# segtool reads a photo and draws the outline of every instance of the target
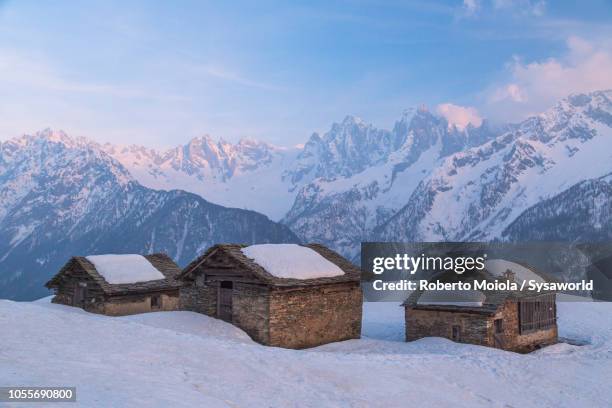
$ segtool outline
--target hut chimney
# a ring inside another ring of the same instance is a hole
[[[503,273],[503,278],[510,282],[516,282],[516,274],[512,270],[508,269]]]

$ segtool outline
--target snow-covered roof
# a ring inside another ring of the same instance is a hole
[[[113,254],[108,254],[104,255],[97,255],[87,256],[86,259],[93,264],[97,271],[105,280],[108,284],[126,284],[158,280],[167,278],[162,273],[151,264],[144,256],[135,254],[123,254],[119,255]]]
[[[181,285],[176,279],[181,272],[179,267],[168,255],[161,253],[156,253],[143,256],[139,255],[96,255],[84,257],[80,256],[74,256],[62,267],[60,271],[44,285],[50,289],[57,288],[65,284],[70,284],[76,280],[83,279],[83,273],[87,274],[100,288],[107,295],[119,295],[167,290],[177,290]]]
[[[334,251],[320,244],[311,243],[302,245],[284,244],[270,244],[246,246],[239,244],[218,244],[211,247],[185,267],[179,276],[179,280],[191,280],[200,275],[208,275],[213,271],[217,275],[230,274],[234,280],[237,274],[249,279],[255,279],[264,284],[281,287],[304,287],[340,283],[359,283],[361,278],[361,269]]]
[[[482,292],[477,290],[448,291],[426,290],[419,296],[417,303],[419,305],[438,305],[466,307],[481,307],[486,299],[486,295]]]
[[[252,259],[270,274],[278,278],[301,279],[311,279],[333,277],[344,275],[344,271],[335,264],[331,262],[312,249],[307,247],[295,244],[261,244],[257,245],[252,245],[241,249],[241,252],[247,257]]]
[[[532,270],[520,264],[503,259],[490,259],[485,262],[485,267],[490,274],[497,278],[503,277],[504,273],[509,270],[513,272],[515,276],[515,281],[520,284],[524,281],[533,280],[537,282],[545,282],[544,278]]]

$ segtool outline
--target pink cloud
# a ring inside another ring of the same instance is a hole
[[[444,117],[448,121],[449,125],[453,125],[460,129],[464,129],[470,123],[475,126],[480,126],[482,119],[476,109],[472,107],[465,107],[449,103],[445,103],[437,106],[437,112]]]
[[[567,52],[560,57],[526,63],[517,57],[509,64],[505,80],[494,85],[486,91],[486,102],[482,109],[488,116],[501,119],[519,120],[528,115],[541,112],[551,106],[557,101],[571,94],[612,88],[612,50],[602,46],[597,46],[583,39],[576,37],[570,37],[567,41]]]

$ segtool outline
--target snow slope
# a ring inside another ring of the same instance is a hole
[[[456,344],[443,339],[431,338],[409,343],[402,342],[403,314],[397,303],[377,303],[364,305],[364,338],[301,351],[264,347],[251,342],[244,333],[228,324],[192,312],[164,312],[116,318],[89,314],[79,309],[41,302],[23,303],[0,300],[0,327],[11,329],[0,331],[0,385],[76,385],[78,403],[65,406],[160,407],[405,407],[417,402],[419,407],[609,407],[612,394],[608,383],[612,372],[612,303],[559,303],[561,335],[590,343],[584,346],[558,344],[528,355],[523,355],[475,346]]]

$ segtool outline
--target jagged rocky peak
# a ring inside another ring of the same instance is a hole
[[[202,178],[210,178],[226,180],[234,176],[236,172],[247,171],[269,163],[277,149],[269,144],[249,139],[243,139],[234,144],[221,139],[216,140],[209,135],[204,135],[193,138],[185,145],[176,147],[164,153],[162,157],[162,162],[167,162],[174,169],[192,175],[196,175]]]
[[[345,152],[349,153],[351,148],[368,144],[384,142],[388,137],[387,132],[376,128],[371,124],[365,122],[360,118],[348,114],[341,123],[336,123],[332,124],[331,129],[323,137],[323,142],[330,146],[334,146],[345,149]]]
[[[176,154],[173,159],[183,165],[187,165],[200,164],[211,168],[222,167],[224,163],[223,162],[227,155],[222,141],[215,141],[209,135],[205,135],[191,139],[186,145],[175,148]]]
[[[577,93],[569,95],[566,99],[562,100],[558,105],[565,106],[570,105],[576,108],[585,108],[589,111],[600,109],[609,111],[612,110],[612,89],[604,90],[596,91],[584,94],[585,93]]]
[[[594,125],[598,124],[607,127],[612,127],[612,90],[578,94],[573,94],[561,100],[551,108],[541,114],[527,120],[518,127],[518,131],[526,137],[546,143],[557,141],[562,142],[573,139],[584,141],[588,140],[595,136],[596,130]]]
[[[395,123],[393,129],[393,133],[401,137],[399,138],[404,140],[401,141],[404,142],[409,132],[412,121],[414,117],[417,112],[417,108],[408,108],[410,109],[405,109],[400,117]],[[396,147],[399,148],[399,146]]]
[[[317,133],[313,134],[305,145],[303,150],[299,155],[294,169],[290,170],[294,182],[309,180],[320,177],[328,179],[339,177],[348,177],[360,172],[387,159],[390,153],[397,149],[401,143],[397,139],[396,134],[387,130],[379,129],[355,116],[346,116],[342,122],[333,124],[328,132],[321,136]]]
[[[393,131],[397,145],[396,150],[403,152],[405,164],[409,164],[416,159],[424,152],[436,146],[439,157],[444,157],[460,151],[467,148],[480,145],[492,139],[507,129],[493,126],[487,121],[483,121],[478,127],[471,124],[462,129],[452,125],[442,116],[429,111],[426,106],[422,105],[420,107],[406,110],[394,126]]]
[[[414,194],[392,222],[388,222],[378,230],[383,231],[379,239],[391,239],[395,236],[406,236],[416,239],[489,239],[498,237],[503,229],[525,210],[583,180],[609,173],[612,169],[609,163],[609,138],[612,133],[610,91],[571,95],[540,115],[529,118],[488,143],[453,154],[446,160],[423,181],[422,190]],[[580,225],[588,225],[591,219],[583,217]],[[545,216],[543,212],[533,212],[533,217]]]
[[[88,139],[81,137],[73,137],[64,132],[46,129],[31,135],[23,135],[2,143],[0,149],[0,174],[4,171],[15,171],[15,166],[18,166],[21,176],[30,174],[28,182],[32,182],[41,177],[47,177],[51,180],[55,177],[65,178],[70,177],[94,177],[100,168],[108,168],[109,172],[120,184],[125,185],[132,179],[125,167],[104,151],[100,145]]]
[[[24,134],[11,139],[3,143],[20,145],[21,146],[26,146],[33,143],[53,143],[60,144],[66,147],[71,148],[96,144],[91,141],[82,137],[72,137],[62,130],[54,130],[50,128],[46,128],[33,134]]]
[[[444,118],[433,114],[425,107],[422,106],[417,109],[410,122],[407,133],[412,134],[414,146],[430,146],[436,143],[448,130],[448,124]]]
[[[395,123],[391,131],[378,128],[354,116],[346,116],[342,122],[333,124],[328,132],[322,136],[317,133],[313,134],[303,148],[292,168],[285,170],[285,176],[290,175],[290,179],[294,185],[303,185],[318,178],[329,180],[351,177],[368,169],[392,161],[395,166],[394,174],[412,165],[425,152],[435,147],[436,157],[444,157],[466,148],[484,143],[501,133],[501,129],[494,129],[485,121],[478,127],[467,127],[461,130],[449,125],[445,118],[428,110],[425,106],[405,110]]]

